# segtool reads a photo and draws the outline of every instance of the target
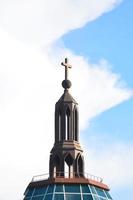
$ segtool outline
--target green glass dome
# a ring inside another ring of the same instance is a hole
[[[112,198],[107,190],[102,189],[98,187],[86,184],[50,184],[42,187],[38,187],[28,188],[27,189],[25,193],[25,197],[24,200],[112,200]]]

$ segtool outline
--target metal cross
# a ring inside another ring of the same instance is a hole
[[[73,67],[69,64],[68,63],[68,58],[65,58],[65,62],[62,62],[61,65],[65,67],[65,80],[68,80],[68,68],[72,68]]]

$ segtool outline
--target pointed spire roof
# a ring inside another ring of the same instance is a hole
[[[77,104],[77,103],[70,93],[69,92],[68,90],[65,90],[63,95],[61,97],[58,102],[73,102],[73,103]]]

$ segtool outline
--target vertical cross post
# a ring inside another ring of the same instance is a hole
[[[68,60],[69,59],[65,58],[65,62],[62,62],[61,65],[65,67],[65,80],[68,80],[68,68],[72,68],[72,67],[69,63],[68,65]]]

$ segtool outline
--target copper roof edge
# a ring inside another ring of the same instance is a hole
[[[91,179],[82,177],[83,178],[79,177],[81,178],[63,178],[58,177],[54,178],[50,178],[43,180],[39,181],[31,182],[28,187],[39,187],[50,184],[88,184],[99,187],[100,188],[104,189],[108,191],[110,190],[108,186],[105,184],[101,182],[96,181]]]

